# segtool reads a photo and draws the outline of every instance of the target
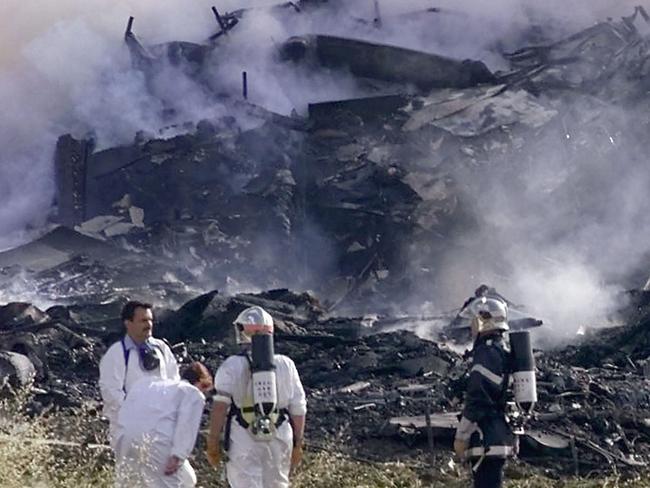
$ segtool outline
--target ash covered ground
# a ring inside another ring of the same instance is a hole
[[[466,296],[481,282],[488,282],[545,325],[534,331],[540,402],[522,442],[521,459],[565,474],[617,469],[641,469],[650,459],[650,406],[647,268],[650,221],[645,206],[650,179],[645,153],[649,125],[650,18],[643,7],[585,5],[568,17],[554,6],[533,7],[517,2],[499,2],[489,11],[476,5],[448,6],[304,0],[274,6],[254,4],[192,5],[178,15],[117,2],[94,17],[63,7],[57,22],[33,35],[19,54],[4,55],[0,94],[10,107],[22,102],[0,133],[4,237],[0,265],[0,360],[6,393],[36,377],[29,408],[36,414],[58,409],[99,411],[97,364],[104,350],[123,331],[118,312],[128,297],[149,300],[156,304],[157,334],[173,343],[180,358],[204,360],[213,370],[235,348],[230,324],[238,312],[252,304],[264,306],[277,320],[276,349],[294,358],[309,394],[308,440],[316,445],[334,442],[347,454],[378,459],[429,459],[432,444],[437,463],[446,463],[464,387],[463,346],[446,341],[445,328]],[[48,101],[29,91],[31,87],[48,87]],[[104,442],[100,427],[90,440]]]

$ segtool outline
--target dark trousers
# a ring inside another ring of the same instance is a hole
[[[503,470],[506,459],[489,456],[484,458],[477,470],[473,472],[474,488],[499,488],[502,486],[503,476]]]

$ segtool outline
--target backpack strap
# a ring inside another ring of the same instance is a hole
[[[230,423],[233,417],[244,429],[249,429],[249,423],[243,418],[243,413],[249,413],[254,411],[254,407],[250,407],[240,408],[233,402],[230,407],[228,421]],[[287,408],[278,408],[278,417],[275,423],[275,427],[277,428],[285,421],[289,420],[289,412]],[[238,355],[246,358],[249,366],[249,370],[252,376],[252,360],[246,351],[241,351]]]
[[[248,429],[250,425],[243,417],[243,413],[249,413],[253,411],[253,407],[241,409],[232,403],[230,407],[229,414],[229,419],[234,418],[244,429]],[[278,410],[278,417],[275,423],[275,427],[277,428],[281,426],[283,422],[288,421],[290,416],[288,408],[282,408]]]
[[[228,452],[230,446],[231,440],[231,432],[233,419],[237,419],[238,423],[242,424],[243,419],[241,416],[241,412],[239,408],[235,405],[234,401],[232,401],[229,408],[225,425],[224,429],[224,433],[223,446],[225,452]],[[251,360],[246,351],[243,351],[236,355],[246,357],[250,369],[251,364]]]
[[[230,446],[231,440],[231,431],[233,418],[236,416],[239,410],[237,408],[233,403],[231,403],[228,412],[225,426],[224,435],[223,446],[224,452],[228,452]]]

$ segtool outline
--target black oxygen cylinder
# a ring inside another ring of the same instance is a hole
[[[275,369],[274,362],[274,345],[273,336],[270,334],[254,334],[252,337],[252,371],[253,373],[258,371],[271,370]]]
[[[276,409],[277,403],[277,396],[276,377],[274,361],[274,346],[272,334],[254,334],[252,337],[251,362],[251,366],[253,389],[253,398],[256,410],[262,415],[268,415]]]
[[[514,331],[509,333],[514,396],[516,402],[522,410],[528,413],[532,412],[534,405],[537,401],[537,396],[535,370],[535,364],[529,331],[526,330],[522,331]]]

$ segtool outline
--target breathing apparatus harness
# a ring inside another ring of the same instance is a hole
[[[230,444],[231,425],[234,418],[241,427],[247,430],[256,441],[269,441],[273,439],[277,430],[284,422],[289,420],[289,411],[285,408],[278,408],[276,377],[274,359],[273,336],[269,334],[254,334],[251,339],[251,351],[243,351],[238,355],[246,358],[251,376],[253,395],[253,406],[238,406],[233,402],[230,406],[224,432],[224,450],[228,451]]]

